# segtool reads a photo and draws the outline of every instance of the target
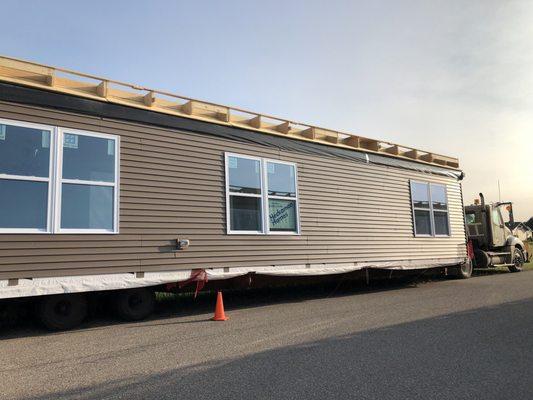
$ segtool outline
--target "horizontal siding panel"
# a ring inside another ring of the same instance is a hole
[[[88,260],[93,261],[120,260],[129,260],[135,262],[142,258],[143,259],[155,258],[174,259],[175,257],[175,253],[148,252],[143,254],[142,257],[138,257],[134,254],[128,253],[106,252],[102,254],[92,253],[87,252],[84,254],[69,254],[62,250],[60,255],[51,255],[39,254],[39,263],[43,264],[61,262],[71,262],[73,263],[84,262]],[[0,270],[5,265],[17,263],[18,264],[30,263],[32,257],[8,257],[0,257]]]
[[[463,257],[465,253],[465,236],[460,184],[451,178],[331,157],[292,152],[212,136],[126,122],[84,116],[71,113],[0,102],[0,117],[118,135],[121,139],[120,235],[0,235],[0,280],[9,277],[33,277],[147,271],[164,271],[195,268],[305,264],[310,263],[338,263],[416,260]],[[298,163],[301,235],[226,235],[224,151],[248,155],[266,157]],[[410,179],[447,184],[451,237],[436,238],[414,237],[409,184]],[[176,238],[188,238],[191,242],[189,249],[174,254]]]
[[[61,277],[66,276],[93,275],[99,275],[123,273],[128,273],[141,272],[141,266],[132,266],[129,264],[123,266],[116,264],[111,265],[107,264],[97,267],[90,265],[84,265],[79,268],[76,268],[70,263],[67,268],[60,268],[52,264],[53,268],[51,269],[26,269],[22,270],[19,268],[14,271],[0,271],[0,279],[6,279],[17,278],[21,279],[34,278]],[[178,267],[176,269],[188,269]],[[162,269],[157,269],[155,270],[159,271]]]
[[[0,234],[0,243],[5,243],[14,242],[18,243],[23,242],[59,242],[70,241],[74,242],[79,241],[95,242],[102,241],[110,242],[111,243],[115,241],[137,241],[141,240],[141,235],[123,234],[118,235],[108,234],[89,234],[85,235],[81,234],[60,234],[56,235],[44,234]]]
[[[79,249],[79,251],[94,251],[94,249],[102,250],[103,249],[117,249],[119,252],[121,248],[137,248],[142,246],[144,242],[140,241],[85,241],[34,241],[32,244],[31,249],[28,249],[28,244],[24,241],[13,241],[15,242],[0,241],[0,247],[1,255],[5,256],[9,254],[9,250],[16,250],[27,251],[23,254],[30,254],[31,251],[38,252],[44,249],[52,249],[57,252],[57,249]],[[161,241],[156,242],[159,244],[164,243]],[[155,246],[156,244],[151,245]]]

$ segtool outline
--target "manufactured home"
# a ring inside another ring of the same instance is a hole
[[[467,257],[461,186],[463,176],[457,159],[432,152],[203,101],[58,68],[0,56],[0,298],[147,287],[193,279],[223,279],[251,273],[289,276],[335,274],[367,268],[407,269],[453,267],[465,264]]]

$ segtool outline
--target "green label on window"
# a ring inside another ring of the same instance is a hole
[[[238,167],[238,161],[236,157],[229,157],[228,161],[229,167],[229,168],[234,169]]]
[[[296,219],[296,202],[291,200],[269,199],[269,214],[270,230],[275,231],[291,231],[295,232],[297,230]]]
[[[42,131],[42,148],[49,148],[50,146],[50,132],[48,131]]]
[[[64,134],[63,147],[65,148],[69,148],[78,149],[78,135],[70,134]]]
[[[0,140],[5,140],[6,134],[6,125],[0,125]]]
[[[115,152],[115,148],[114,141],[112,140],[108,140],[107,143],[108,147],[107,148],[107,154],[110,156],[114,156]]]

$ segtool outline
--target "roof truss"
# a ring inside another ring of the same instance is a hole
[[[301,140],[314,142],[372,153],[378,153],[392,157],[413,160],[423,163],[432,164],[454,169],[459,169],[458,159],[389,142],[364,137],[344,132],[331,130],[268,115],[198,100],[162,91],[147,88],[114,80],[102,78],[61,68],[52,67],[7,57],[0,56],[0,81],[6,82],[98,100],[188,118],[196,119],[223,125],[229,125],[275,135],[279,135]]]

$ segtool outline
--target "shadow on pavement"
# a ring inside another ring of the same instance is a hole
[[[233,359],[228,359],[175,369],[161,374],[136,376],[126,380],[120,380],[32,398],[33,400],[122,398],[127,399],[274,399],[343,399],[347,398],[368,399],[531,399],[533,391],[531,372],[533,365],[533,336],[530,331],[533,326],[533,298],[525,301],[509,303],[431,318],[298,345],[277,348]],[[235,340],[229,337],[220,340]]]

